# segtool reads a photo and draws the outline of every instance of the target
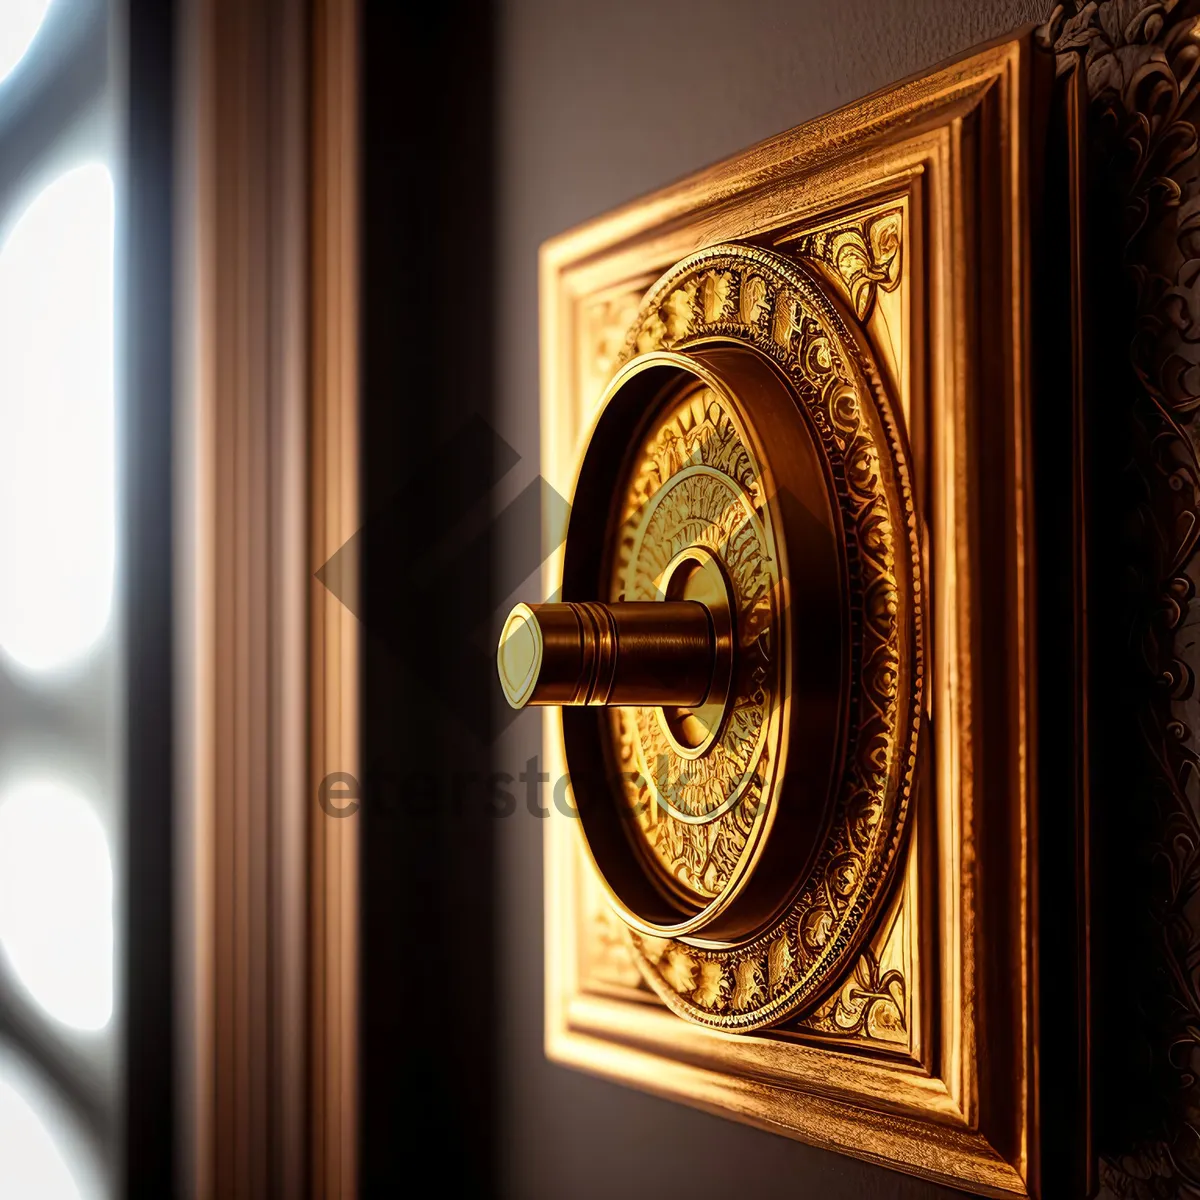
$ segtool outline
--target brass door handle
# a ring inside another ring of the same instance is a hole
[[[716,636],[708,610],[697,601],[609,603],[518,604],[509,615],[498,651],[499,674],[508,701],[515,709],[530,705],[696,706],[705,702],[711,689],[717,656]]]
[[[729,583],[714,554],[694,546],[681,554],[665,575],[663,601],[587,602],[516,605],[505,622],[497,651],[498,675],[510,706],[640,706],[697,709],[723,707],[728,696],[733,664],[733,618]]]

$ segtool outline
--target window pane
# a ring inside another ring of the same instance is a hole
[[[96,1031],[107,1025],[113,1012],[113,873],[108,839],[92,805],[74,788],[51,779],[19,782],[0,795],[0,943],[15,975],[46,1012],[69,1027]]]
[[[114,557],[113,298],[114,217],[112,180],[104,165],[91,164],[68,171],[43,188],[20,216],[0,251],[0,648],[12,663],[31,672],[70,666],[91,648],[107,627],[112,601]]]
[[[42,24],[51,0],[4,0],[0,5],[0,83],[8,76],[24,56]]]
[[[80,1192],[48,1131],[24,1097],[5,1080],[0,1079],[0,1195],[16,1197],[38,1197],[42,1200],[79,1200]]]
[[[10,1200],[101,1200],[112,1193],[95,1152],[96,1144],[62,1093],[48,1080],[31,1059],[6,1040],[0,1039],[0,1196]]]

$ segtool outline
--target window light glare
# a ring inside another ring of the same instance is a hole
[[[79,1200],[80,1192],[50,1133],[28,1102],[15,1087],[0,1077],[0,1197],[36,1197],[40,1200]]]
[[[103,164],[87,164],[62,173],[35,196],[13,226],[0,251],[0,648],[12,664],[29,672],[68,667],[93,647],[107,627],[111,610],[115,548],[113,330],[114,204],[111,176]]]
[[[111,1019],[113,1006],[113,873],[108,839],[93,806],[76,789],[51,779],[19,782],[0,795],[0,943],[14,974],[44,1011],[70,1028],[88,1031],[103,1029]]]
[[[43,22],[50,5],[50,0],[4,0],[0,5],[0,84],[11,73],[26,54]]]

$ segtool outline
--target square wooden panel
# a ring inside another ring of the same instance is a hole
[[[1047,237],[1041,218],[1054,66],[1027,32],[800,127],[701,174],[545,244],[541,260],[542,474],[569,496],[586,432],[643,294],[663,271],[694,250],[722,241],[751,242],[796,257],[820,274],[857,317],[906,423],[924,537],[930,679],[928,726],[906,856],[889,908],[851,972],[817,1009],[766,1034],[732,1036],[691,1025],[670,1013],[643,984],[571,819],[554,811],[546,835],[546,1046],[551,1058],[737,1119],[927,1177],[997,1195],[1040,1195],[1037,850],[1037,680],[1032,411],[1036,387],[1034,277],[1047,260],[1034,253]],[[544,730],[546,769],[555,780],[566,772],[558,711],[546,710]],[[561,575],[561,551],[546,562],[545,595],[554,595]]]

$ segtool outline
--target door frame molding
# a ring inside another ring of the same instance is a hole
[[[357,1184],[357,822],[329,820],[316,803],[318,781],[331,771],[355,771],[358,749],[358,622],[316,579],[313,572],[358,528],[357,173],[357,0],[274,0],[251,6],[236,0],[182,0],[176,169],[177,326],[176,589],[178,609],[176,919],[180,1145],[179,1190],[184,1196],[355,1195]]]

